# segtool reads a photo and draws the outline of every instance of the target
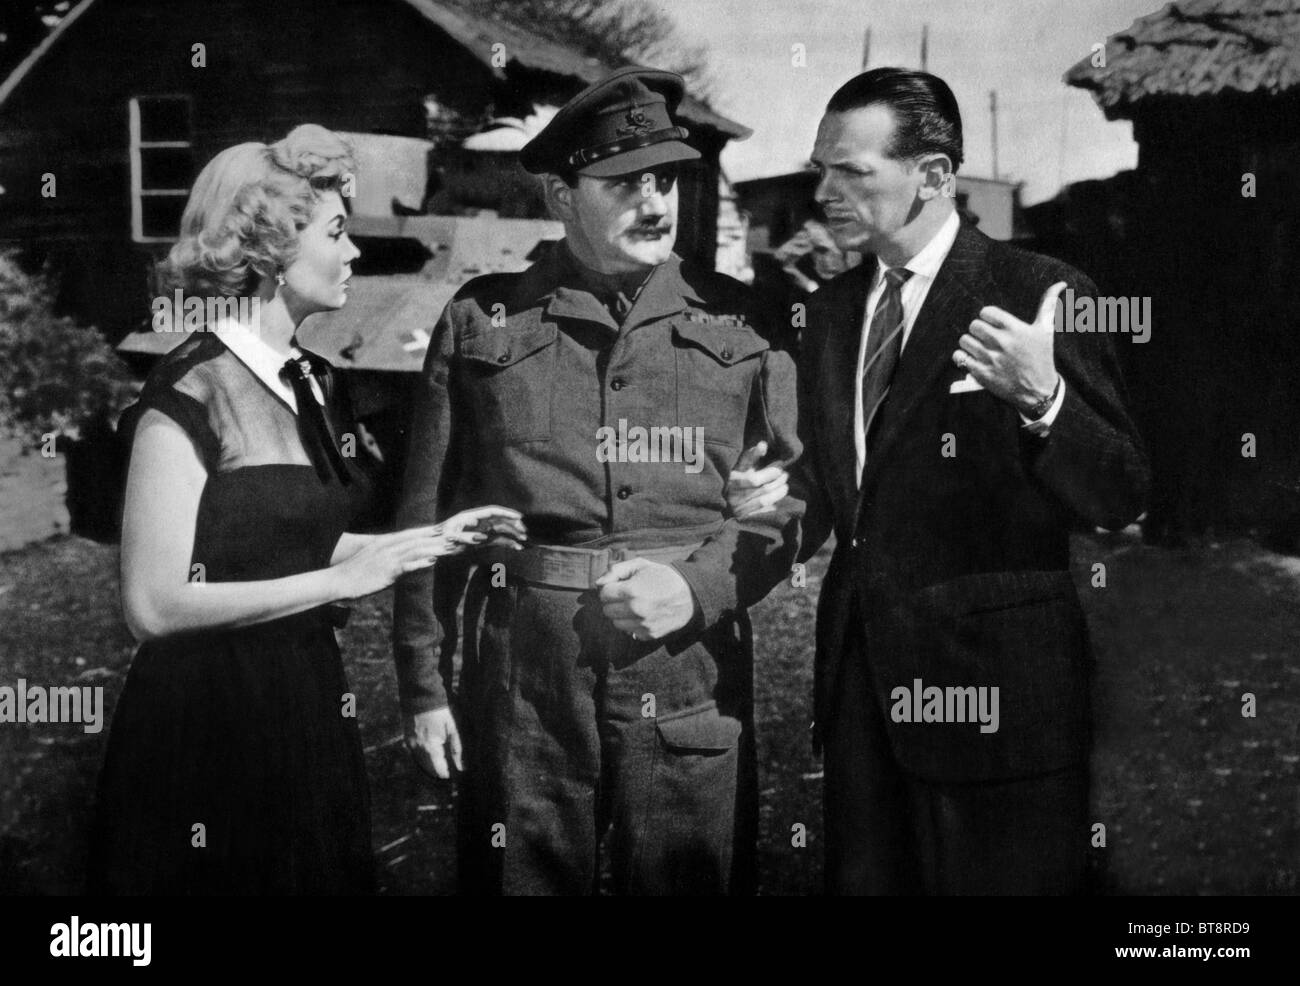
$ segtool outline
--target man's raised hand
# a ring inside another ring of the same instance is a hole
[[[1066,284],[1058,281],[1045,291],[1034,322],[1026,323],[997,306],[985,306],[971,323],[969,332],[961,336],[953,360],[987,390],[1026,414],[1055,391],[1058,379],[1053,353],[1056,301]]]

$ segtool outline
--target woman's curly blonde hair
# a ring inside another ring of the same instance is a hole
[[[303,124],[275,144],[243,143],[220,152],[203,168],[194,185],[182,217],[180,238],[157,268],[158,288],[166,294],[178,289],[188,296],[243,296],[255,293],[260,278],[271,277],[292,264],[297,254],[299,230],[309,224],[319,194],[329,191],[351,192],[347,185],[355,168],[351,147],[341,136],[316,124]]]

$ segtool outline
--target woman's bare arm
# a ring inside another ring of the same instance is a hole
[[[446,539],[433,537],[426,530],[395,535],[347,535],[349,550],[339,564],[324,569],[272,580],[214,583],[192,580],[190,569],[199,501],[208,476],[187,434],[163,413],[150,409],[142,417],[136,432],[126,490],[121,557],[122,603],[129,630],[140,641],[184,632],[245,626],[287,616],[342,599],[355,598],[381,590],[402,573],[431,565],[436,555],[448,552]]]
[[[335,546],[330,561],[331,566],[337,565],[351,557],[368,544],[372,543],[376,535],[344,532]]]

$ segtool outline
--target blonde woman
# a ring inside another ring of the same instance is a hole
[[[160,269],[164,297],[244,299],[162,359],[124,421],[132,442],[121,550],[122,599],[127,625],[141,643],[116,710],[101,780],[91,851],[90,889],[107,893],[353,893],[373,890],[368,790],[362,749],[331,619],[339,603],[381,591],[400,577],[490,536],[523,537],[516,512],[493,507],[458,514],[441,525],[378,535],[347,533],[370,499],[371,479],[351,449],[361,449],[342,382],[324,359],[296,346],[296,331],[307,316],[345,305],[351,264],[360,254],[347,235],[344,189],[354,166],[346,142],[322,127],[305,124],[274,145],[247,142],[221,152],[201,171],[183,217],[181,236]]]

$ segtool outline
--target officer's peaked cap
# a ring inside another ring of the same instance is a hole
[[[684,92],[684,81],[680,75],[665,71],[628,67],[617,71],[574,96],[520,152],[520,162],[527,171],[535,174],[571,171],[596,177],[609,177],[637,172],[670,162],[699,159],[700,153],[683,142],[690,132],[672,119]]]

